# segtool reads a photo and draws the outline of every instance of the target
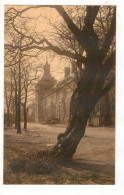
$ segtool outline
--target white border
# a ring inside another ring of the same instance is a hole
[[[4,108],[3,104],[4,90],[4,32],[3,23],[4,9],[3,4],[0,3],[0,90],[1,88],[0,93],[0,189],[1,191],[1,186],[3,179],[3,116]]]
[[[46,4],[51,5],[115,5],[117,4],[117,0],[77,0],[79,1],[73,0],[51,0],[53,1],[47,0],[34,0],[36,1],[30,0],[20,0],[22,1],[17,0],[13,0],[9,1],[10,0],[6,0],[2,1],[4,3],[2,4],[17,5],[15,4],[21,5],[25,4],[26,5],[43,5],[41,4],[48,5]],[[119,3],[120,0],[118,0]]]
[[[119,195],[124,193],[124,167],[123,169],[124,163],[124,127],[123,129],[124,123],[124,95],[124,62],[123,64],[124,58],[123,46],[124,42],[124,21],[123,23],[124,15],[124,11],[123,0],[84,0],[77,0],[79,1],[74,0],[68,1],[70,0],[51,0],[53,1],[47,0],[34,0],[36,1],[30,0],[20,0],[22,1],[16,0],[2,0],[0,3],[0,46],[1,44],[0,51],[0,85],[1,89],[0,98],[0,125],[1,129],[0,136],[0,194],[5,195],[9,194],[16,195],[29,194],[27,193],[34,194],[39,194],[40,192],[43,194],[55,194],[53,195],[67,193],[71,195],[77,193],[79,195],[83,193],[88,194],[95,194],[95,195],[99,194],[104,195],[110,194],[114,195],[117,194]],[[4,9],[4,5],[8,5],[38,5],[42,4],[71,5],[99,5],[117,5],[117,52],[116,85],[117,86],[116,93],[116,185],[111,186],[111,185],[106,186],[100,185],[93,186],[85,185],[80,186],[74,185],[58,185],[60,186],[52,185],[2,185],[3,177],[3,130],[2,132],[3,126],[3,66],[4,62],[3,57],[4,34],[3,21]]]

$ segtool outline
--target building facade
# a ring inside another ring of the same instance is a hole
[[[50,66],[47,61],[44,67],[44,74],[41,80],[37,83],[36,88],[36,105],[35,120],[36,122],[47,123],[56,123],[67,124],[69,116],[70,104],[71,97],[74,90],[76,86],[76,84],[73,79],[69,76],[70,72],[70,70],[67,66],[65,69],[65,77],[62,82],[57,83],[55,79],[51,76],[50,70]],[[100,100],[95,107],[89,119],[88,124],[90,126],[114,126],[115,122],[115,104],[114,85],[113,88],[103,97]]]

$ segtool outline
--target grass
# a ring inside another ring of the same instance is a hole
[[[23,172],[33,174],[40,174],[45,175],[50,174],[55,171],[57,170],[57,165],[55,161],[50,159],[49,152],[48,150],[44,150],[42,151],[37,153],[33,155],[31,155],[28,157],[23,157],[23,159],[21,158],[13,159],[11,160],[9,165],[11,170],[16,173],[17,172]]]
[[[94,185],[99,184],[114,184],[114,177],[108,174],[103,171],[97,171],[93,169],[91,170],[86,166],[80,166],[74,162],[73,162],[66,166],[59,165],[55,161],[50,159],[49,152],[50,148],[45,147],[48,142],[43,136],[38,135],[38,132],[32,132],[28,131],[24,132],[20,135],[16,134],[15,129],[10,129],[5,131],[4,148],[4,184],[61,184],[74,184],[79,185],[85,184],[89,185],[90,184]]]

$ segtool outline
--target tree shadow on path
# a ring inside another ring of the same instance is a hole
[[[113,165],[104,165],[96,164],[88,162],[89,163],[84,162],[80,162],[73,160],[73,162],[65,164],[66,167],[71,168],[74,170],[79,171],[84,171],[84,170],[100,173],[107,174],[108,176],[115,177],[115,166]]]

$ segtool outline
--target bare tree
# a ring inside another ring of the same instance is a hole
[[[114,6],[111,12],[110,22],[106,21],[104,22],[108,22],[108,27],[104,35],[105,35],[101,42],[101,36],[99,36],[98,25],[98,20],[101,9],[101,6],[87,6],[85,13],[83,8],[81,12],[84,12],[84,18],[83,24],[80,29],[71,18],[66,10],[61,6],[49,6],[50,8],[54,8],[60,15],[63,19],[66,24],[68,29],[72,32],[76,41],[80,47],[83,53],[72,52],[71,48],[65,49],[68,47],[63,48],[51,41],[47,39],[42,36],[37,38],[22,32],[17,28],[15,27],[16,19],[19,15],[19,17],[29,9],[42,9],[43,6],[31,6],[33,7],[28,7],[20,11],[14,10],[15,14],[11,23],[13,29],[26,39],[28,40],[28,43],[21,46],[21,51],[27,51],[35,49],[43,51],[51,50],[59,55],[63,55],[67,57],[71,58],[77,61],[77,67],[80,72],[80,78],[77,84],[77,87],[73,93],[71,100],[70,107],[70,115],[67,128],[64,134],[60,134],[58,137],[58,141],[53,150],[54,156],[61,161],[67,159],[72,159],[72,158],[81,139],[84,135],[87,121],[94,107],[99,100],[111,87],[114,81],[114,76],[106,83],[105,81],[111,70],[115,65],[115,47],[112,47],[115,36],[116,13],[116,9]],[[15,49],[19,47],[17,46],[6,44],[5,43],[5,47]],[[103,17],[107,16],[106,11],[100,15]],[[9,12],[9,9],[5,16],[7,17]],[[97,28],[94,27],[97,23]],[[82,63],[84,66],[82,69]]]
[[[18,98],[17,100],[18,88],[18,78],[17,69],[15,65],[12,69],[12,73],[13,81],[14,85],[13,83],[14,95],[14,106],[15,114],[14,112],[15,122],[15,129],[17,129],[17,118],[18,108],[17,104],[18,106],[17,102]]]
[[[5,99],[5,103],[7,112],[6,115],[7,113],[6,117],[7,123],[7,127],[10,127],[12,124],[12,108],[11,110],[12,106],[13,92],[13,79],[11,73],[10,71],[10,74],[9,79],[5,81],[4,86],[5,91],[4,89],[5,96],[4,94]]]
[[[35,86],[36,82],[38,79],[38,78],[37,74],[39,70],[38,69],[38,68],[34,70],[35,69],[31,66],[33,65],[26,62],[25,65],[23,62],[23,66],[22,70],[23,68],[21,75],[21,82],[22,80],[21,89],[22,93],[21,98],[21,104],[23,107],[24,123],[24,129],[27,129],[27,121],[28,107],[28,103],[30,102],[33,97],[34,100],[35,90]]]
[[[24,37],[17,32],[16,32],[10,27],[12,26],[8,24],[6,25],[5,26],[5,42],[9,43],[10,47],[5,47],[5,68],[11,69],[12,71],[13,78],[14,82],[14,90],[15,98],[14,96],[15,102],[15,128],[17,129],[17,133],[21,133],[21,105],[23,106],[24,114],[24,129],[27,129],[27,108],[28,96],[29,90],[32,90],[32,89],[29,88],[33,82],[36,78],[37,69],[35,69],[32,77],[31,77],[29,72],[34,70],[31,68],[31,64],[27,66],[23,65],[28,62],[28,60],[34,57],[35,58],[37,57],[40,52],[36,53],[36,55],[33,55],[32,52],[25,53],[27,52],[22,51],[21,47],[27,41],[23,38]],[[25,24],[21,23],[21,24],[20,28],[22,32],[22,27],[27,31],[26,27],[25,29]],[[11,49],[14,44],[15,48]],[[34,89],[33,89],[33,93],[34,93]],[[27,69],[29,68],[30,70]],[[34,84],[33,87],[34,88]]]

